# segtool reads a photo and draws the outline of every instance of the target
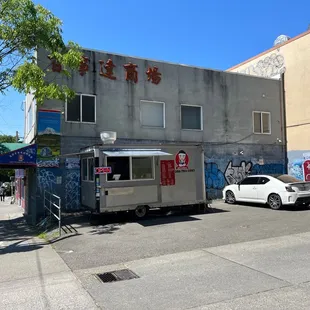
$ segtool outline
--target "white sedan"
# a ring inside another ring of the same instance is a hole
[[[247,177],[240,182],[239,183],[226,186],[223,191],[223,198],[227,203],[232,204],[238,201],[245,202],[268,204],[272,209],[276,210],[280,209],[283,205],[310,205],[310,182],[304,182],[288,175],[282,175],[278,177],[274,177],[266,175],[254,175]]]

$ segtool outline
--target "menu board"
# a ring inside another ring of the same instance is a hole
[[[174,164],[175,166],[174,160],[162,160],[160,161],[161,179],[161,186],[171,186],[175,185],[175,171]]]

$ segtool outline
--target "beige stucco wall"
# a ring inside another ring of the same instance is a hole
[[[285,72],[286,111],[287,129],[288,151],[299,150],[310,150],[310,60],[310,31],[294,39],[294,38],[274,49],[272,49],[249,61],[228,70],[228,71],[260,76],[279,78],[281,73]]]

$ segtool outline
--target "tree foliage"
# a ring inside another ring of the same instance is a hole
[[[0,135],[0,143],[14,143],[16,142],[16,138],[15,136],[7,135]]]
[[[48,10],[40,5],[36,5],[30,0],[0,0],[0,92],[4,93],[11,85],[18,91],[26,94],[34,90],[36,99],[39,104],[46,99],[58,99],[62,100],[74,97],[74,92],[66,86],[60,85],[54,82],[46,82],[46,75],[50,68],[41,68],[36,64],[35,51],[40,48],[47,50],[52,58],[62,65],[63,70],[60,74],[70,77],[70,71],[78,68],[82,58],[82,54],[78,45],[72,42],[65,44],[62,37],[62,22]]]
[[[0,182],[9,181],[9,177],[15,175],[15,171],[12,169],[0,169]],[[8,135],[0,135],[0,144],[3,143],[15,143],[16,141],[16,137]],[[0,145],[0,154],[2,150],[1,146]],[[8,150],[3,150],[5,152]]]

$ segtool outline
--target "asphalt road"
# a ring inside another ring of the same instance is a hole
[[[54,243],[54,248],[72,270],[78,270],[116,264],[163,255],[196,250],[249,241],[301,233],[310,231],[310,211],[306,209],[291,209],[275,211],[262,206],[227,205],[221,202],[217,202],[212,206],[222,212],[197,215],[152,216],[146,220],[139,222],[131,222],[126,218],[117,217],[107,218],[102,218],[97,225],[91,225],[86,221],[73,225],[81,235],[69,237]]]

